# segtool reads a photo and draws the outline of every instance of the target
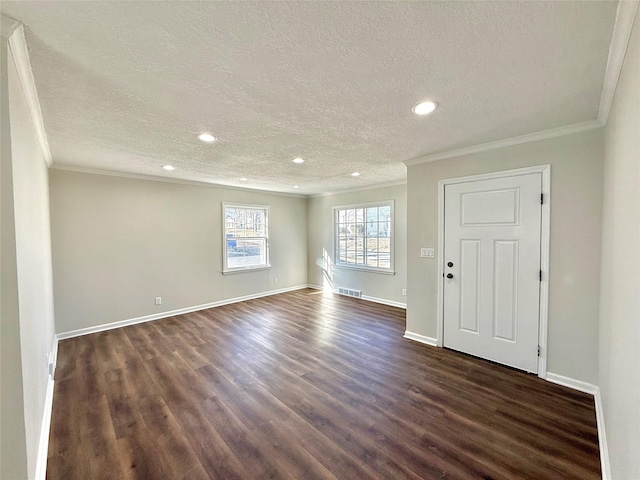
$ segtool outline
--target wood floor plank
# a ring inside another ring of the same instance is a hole
[[[118,468],[122,471],[122,479],[133,480],[157,479],[168,478],[162,469],[161,458],[163,452],[158,451],[158,447],[151,437],[144,434],[121,438],[117,442],[116,450],[118,461],[118,466],[113,465],[113,469]],[[97,479],[101,479],[104,477],[98,476]],[[68,478],[81,478],[73,476]]]
[[[217,397],[212,397],[203,403],[210,421],[222,439],[235,454],[241,459],[245,473],[242,478],[292,478],[280,469],[277,459],[270,458],[260,447],[259,441],[234,413]]]
[[[158,395],[152,395],[144,398],[139,404],[140,414],[146,426],[146,434],[155,440],[159,452],[162,452],[162,458],[158,459],[162,464],[162,468],[167,478],[179,478],[186,472],[191,470],[200,463],[187,438],[190,432],[185,432],[176,420],[164,399]]]
[[[241,420],[244,425],[259,442],[261,450],[272,458],[278,458],[279,467],[285,467],[287,474],[294,478],[322,478],[331,479],[335,478],[320,461],[311,455],[299,445],[297,438],[286,431],[286,426],[282,422],[282,418],[274,415],[277,411],[272,404],[273,399],[265,396],[260,397],[259,387],[248,388],[234,384],[223,374],[214,371],[215,366],[202,367],[201,372],[209,378],[217,375],[216,390],[219,393],[215,396],[222,402]]]
[[[127,394],[123,369],[116,369],[105,373],[105,395],[108,404],[111,417],[110,419],[117,439],[135,434],[139,426],[140,417],[134,407],[135,398]]]
[[[276,422],[288,430],[280,436],[291,440],[299,445],[312,455],[323,465],[338,473],[338,478],[377,478],[374,472],[359,464],[357,457],[348,455],[340,446],[323,436],[319,436],[317,430],[303,418],[290,409],[283,400],[274,395],[260,382],[246,382],[234,383],[237,389],[244,392],[242,406],[247,414],[242,417],[259,429],[263,424]],[[247,375],[240,378],[254,378],[256,374],[240,357],[214,369],[210,368],[204,368],[199,371],[210,377],[215,377],[229,380],[234,378],[232,371],[243,370]],[[261,416],[251,419],[253,410],[261,412]],[[233,403],[238,403],[236,393]]]
[[[78,414],[83,399],[79,398],[78,376],[56,381],[54,389],[55,407],[53,409],[50,430],[50,437],[47,464],[47,477],[59,479],[68,478],[89,478],[89,461],[84,457],[86,452],[81,447],[82,440],[81,435],[81,424]]]
[[[58,354],[56,362],[55,377],[56,381],[62,380],[76,373],[76,360],[77,356],[76,351],[76,342],[74,338],[65,340],[59,342],[58,347]]]
[[[90,406],[85,405],[83,409],[84,415],[80,414],[86,421],[81,424],[81,443],[80,448],[83,453],[82,458],[87,458],[89,474],[87,478],[97,478],[109,480],[122,478],[123,474],[118,467],[117,450],[117,440],[107,396],[104,395],[93,401]]]
[[[215,428],[202,402],[194,402],[182,407],[173,409],[174,416],[185,432],[188,432],[187,438],[203,469],[213,479],[220,479],[239,480],[249,477],[241,460],[227,444]]]
[[[509,368],[448,350],[423,345],[404,339],[405,311],[401,309],[306,289],[60,341],[47,469],[48,479],[302,479],[587,479],[600,478],[600,464],[593,398]]]

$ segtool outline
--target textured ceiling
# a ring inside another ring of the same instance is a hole
[[[596,119],[616,10],[616,2],[176,2],[1,2],[2,13],[22,21],[27,27],[26,38],[54,165],[127,172],[305,194],[327,192],[405,179],[404,160]],[[410,107],[426,98],[436,100],[441,107],[428,117],[416,117]],[[209,145],[200,143],[194,135],[207,130],[221,140]],[[175,172],[166,172],[159,167],[168,163],[176,166]],[[300,155],[307,163],[295,166],[290,160]],[[363,174],[356,178],[349,176],[355,170]]]

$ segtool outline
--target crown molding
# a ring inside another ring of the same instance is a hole
[[[22,23],[10,17],[4,15],[0,15],[0,36],[5,38],[9,38],[12,34],[16,28],[18,28]]]
[[[306,198],[327,196],[353,192],[357,191],[381,188],[399,185],[406,185],[406,180],[388,182],[331,192],[315,194],[298,194],[262,189],[243,187],[193,180],[164,177],[158,176],[100,169],[83,167],[72,165],[61,164],[57,162],[50,166],[52,170],[56,170],[97,175],[111,176],[168,183],[235,190],[249,192],[270,194],[298,198]]]
[[[82,167],[56,163],[49,167],[53,170],[67,171],[77,173],[118,177],[125,178],[148,181],[204,187],[251,192],[298,198],[306,198],[308,195],[282,192],[235,186],[202,181],[173,178],[142,174]]]
[[[18,76],[26,101],[42,154],[47,165],[51,167],[52,161],[52,157],[45,129],[40,105],[36,88],[30,63],[28,49],[24,33],[24,27],[19,21],[8,39],[9,45],[17,71]],[[2,25],[4,30],[4,19],[7,18],[3,16]]]
[[[394,181],[372,184],[370,185],[357,187],[334,191],[312,194],[308,195],[309,198],[313,198],[320,197],[336,195],[347,194],[353,192],[382,188],[403,185],[407,185],[407,179],[402,180]]]
[[[500,140],[483,144],[443,152],[424,156],[404,161],[405,165],[410,166],[450,158],[493,150],[526,143],[570,135],[594,129],[600,128],[604,125],[598,120],[584,122],[570,125]]]
[[[598,119],[603,125],[607,124],[615,93],[622,68],[629,40],[631,35],[635,17],[640,2],[636,0],[621,0],[618,4],[615,23],[612,35],[599,108]]]

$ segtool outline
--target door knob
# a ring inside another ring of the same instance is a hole
[[[449,279],[452,279],[453,278],[453,274],[451,273],[450,273],[445,276]]]
[[[453,262],[448,262],[447,265],[449,267],[453,267],[454,263],[453,265]]]

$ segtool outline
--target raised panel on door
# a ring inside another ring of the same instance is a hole
[[[461,216],[460,225],[465,226],[481,226],[516,225],[519,217],[519,188],[511,188],[504,190],[493,190],[464,193],[461,197]]]
[[[479,334],[480,303],[478,286],[480,278],[480,241],[475,239],[467,239],[460,242],[460,270],[466,272],[461,277],[459,308],[460,310],[460,330]]]
[[[531,174],[496,179],[447,185],[445,189],[445,198],[444,299],[444,346],[533,372],[537,371],[537,345],[538,341],[540,240],[541,211],[540,206],[541,174]]]
[[[516,341],[517,322],[518,256],[518,240],[495,240],[494,245],[494,273],[493,312],[493,334],[494,338],[512,342]]]

